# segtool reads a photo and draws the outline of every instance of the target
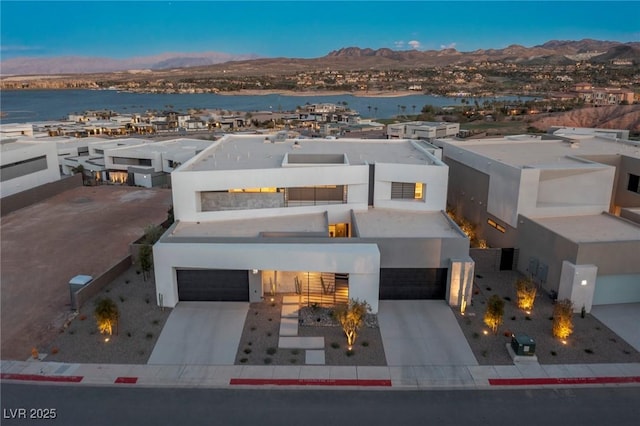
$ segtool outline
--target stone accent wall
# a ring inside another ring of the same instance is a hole
[[[210,211],[245,210],[272,208],[279,208],[284,207],[284,193],[239,193],[217,192],[201,192],[201,207],[203,212]]]

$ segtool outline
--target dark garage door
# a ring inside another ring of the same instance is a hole
[[[193,270],[176,270],[177,276],[178,296],[180,301],[249,301],[249,295],[248,270]]]
[[[386,300],[437,299],[444,299],[446,295],[447,268],[384,268],[380,270],[380,300]]]

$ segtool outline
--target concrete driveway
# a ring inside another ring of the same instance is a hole
[[[168,318],[149,359],[147,364],[210,365],[233,365],[249,307],[249,303],[241,302],[179,302],[173,310]]]
[[[617,304],[593,306],[590,313],[638,351],[640,351],[640,303],[629,303],[625,304]]]
[[[380,301],[378,319],[388,366],[470,365],[478,365],[473,353],[462,332],[450,307],[442,300],[404,300],[400,301]]]

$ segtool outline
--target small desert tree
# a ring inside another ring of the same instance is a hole
[[[153,259],[152,246],[148,244],[143,244],[140,248],[138,255],[138,262],[141,269],[142,270],[143,280],[146,281],[150,274],[149,274],[153,266]]]
[[[534,304],[537,291],[537,288],[534,282],[530,279],[518,279],[516,283],[517,300],[517,304],[520,309],[527,310],[531,310]]]
[[[573,331],[573,304],[568,298],[563,300],[559,301],[554,305],[552,330],[553,332],[553,336],[562,339],[566,339]]]
[[[334,315],[341,325],[344,332],[347,338],[347,343],[350,350],[353,345],[357,337],[357,333],[363,324],[367,312],[370,312],[371,308],[366,301],[360,301],[357,299],[350,299],[348,303],[339,305],[334,309]]]
[[[143,243],[151,245],[155,244],[160,238],[164,232],[164,230],[161,226],[150,224],[144,228],[144,234]]]
[[[490,327],[494,334],[497,334],[498,326],[503,323],[504,307],[504,301],[497,295],[492,295],[487,302],[487,306],[484,317],[484,323]]]
[[[117,326],[119,315],[117,306],[113,300],[109,298],[103,298],[96,302],[94,313],[100,333],[103,334],[112,335],[114,326]]]

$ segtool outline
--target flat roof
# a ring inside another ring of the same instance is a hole
[[[0,141],[0,147],[1,151],[5,152],[22,149],[30,147],[35,147],[42,146],[44,145],[36,142],[37,141],[30,140],[18,139],[14,140],[13,138],[7,138]]]
[[[377,162],[421,165],[433,163],[434,158],[416,147],[412,142],[420,144],[426,151],[435,147],[420,141],[376,139],[288,139],[273,143],[265,140],[269,137],[274,139],[275,135],[227,135],[190,162],[181,168],[181,172],[196,171],[253,169],[265,169],[281,167],[285,154],[289,153],[304,154],[346,154],[350,165],[363,165]]]
[[[473,152],[496,161],[522,168],[527,167],[540,168],[585,163],[579,158],[587,158],[591,156],[610,155],[625,155],[640,158],[640,145],[608,138],[590,135],[571,135],[573,143],[560,139],[544,139],[540,136],[534,135],[519,135],[501,138],[461,141],[450,139],[444,139],[445,144],[445,151],[458,148]]]
[[[446,213],[438,211],[434,212],[404,211],[392,209],[372,208],[365,212],[354,212],[355,220],[360,238],[374,238],[378,237],[391,238],[466,238],[456,226],[446,217]]]
[[[263,218],[252,218],[233,220],[212,221],[196,223],[192,222],[179,222],[171,234],[172,237],[204,237],[258,238],[262,232],[285,233],[316,233],[320,232],[328,234],[327,221],[325,213],[314,213],[306,214],[282,216]]]
[[[640,241],[640,224],[636,224],[612,215],[603,213],[599,215],[594,215],[540,218],[532,219],[531,220],[576,243],[604,242],[627,241]]]
[[[139,143],[125,146],[118,146],[106,149],[116,149],[124,151],[131,155],[160,152],[164,153],[177,152],[187,150],[191,150],[195,151],[199,150],[203,150],[209,147],[214,142],[206,140],[181,138],[162,141],[149,141],[141,139],[132,139],[140,141]]]

